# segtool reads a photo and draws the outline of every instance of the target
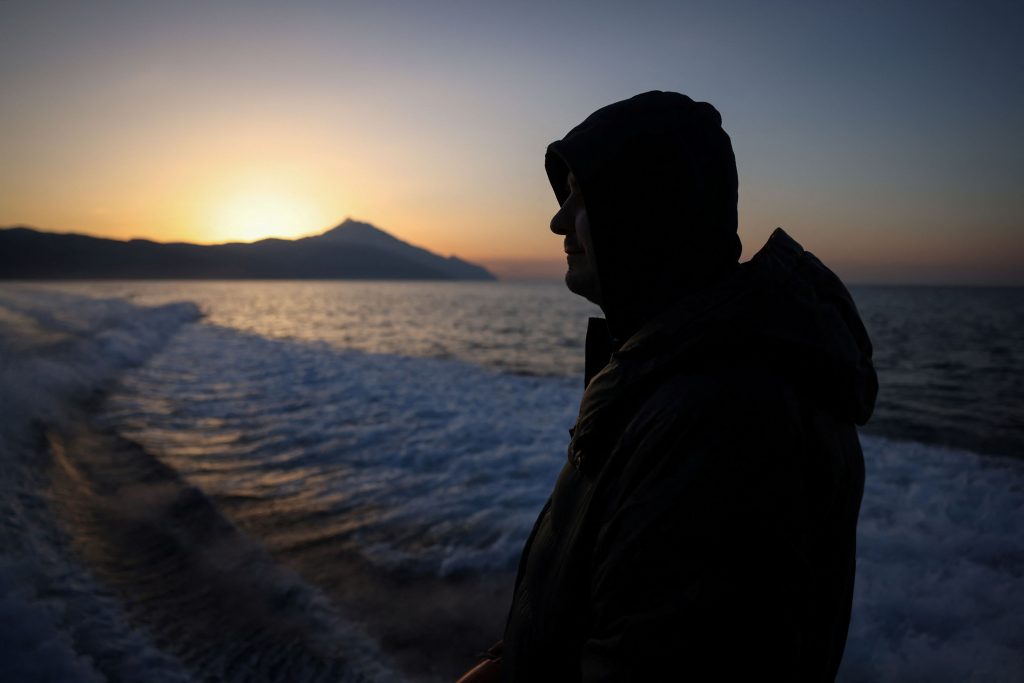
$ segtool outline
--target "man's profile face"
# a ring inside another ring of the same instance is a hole
[[[583,198],[574,175],[570,172],[566,181],[571,192],[551,221],[550,228],[553,233],[564,236],[564,250],[566,254],[568,268],[564,279],[569,290],[600,306],[601,300],[598,278],[594,262],[594,253],[589,221]]]

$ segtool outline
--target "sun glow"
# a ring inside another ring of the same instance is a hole
[[[235,241],[250,242],[272,237],[290,239],[320,232],[339,220],[337,209],[325,205],[324,198],[315,196],[309,185],[293,174],[277,172],[251,172],[238,175],[208,192],[204,237],[210,242],[222,242]]]
[[[270,195],[259,193],[241,193],[225,199],[215,210],[212,222],[212,231],[217,237],[216,241],[238,241],[249,242],[271,237],[291,238],[310,232],[310,226],[324,225],[316,208],[300,199],[283,194]]]

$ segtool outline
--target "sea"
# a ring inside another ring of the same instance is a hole
[[[560,470],[582,390],[584,330],[597,309],[555,283],[315,281],[288,282],[99,281],[0,284],[0,661],[5,681],[451,681],[500,637],[519,551]],[[858,532],[858,571],[850,633],[839,681],[1024,681],[1024,344],[1024,288],[853,287],[852,292],[873,341],[881,387],[875,416],[860,433],[868,473]]]

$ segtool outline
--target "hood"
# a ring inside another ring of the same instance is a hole
[[[736,264],[742,247],[736,234],[737,175],[731,141],[721,126],[721,118],[715,107],[677,93],[653,91],[599,109],[546,150],[545,169],[560,205],[568,197],[567,176],[570,170],[575,174],[587,209],[595,252],[593,256],[601,289],[602,308],[621,337],[629,336],[642,322],[680,294],[706,282],[723,269]]]
[[[695,364],[726,363],[730,364],[763,363],[791,378],[799,392],[824,406],[837,417],[863,426],[872,414],[878,389],[871,342],[851,296],[837,276],[781,229],[776,229],[764,247],[750,260],[712,288],[686,296],[648,322],[613,353],[603,359],[587,358],[588,368],[602,368],[587,383],[570,452],[570,458],[614,421],[607,419],[649,386],[649,379]],[[588,351],[603,348],[599,341],[588,339]],[[592,324],[587,335],[601,336],[600,326]]]

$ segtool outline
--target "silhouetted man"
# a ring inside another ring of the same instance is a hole
[[[649,92],[598,110],[547,150],[546,171],[561,207],[550,223],[552,231],[564,237],[568,288],[601,306],[606,318],[590,321],[586,349],[586,387],[565,465],[523,551],[499,660],[481,670],[506,681],[776,680],[823,681],[835,678],[846,640],[854,582],[856,524],[863,487],[863,460],[855,427],[869,418],[877,390],[869,340],[849,294],[836,276],[780,229],[749,262],[738,264],[737,175],[731,143],[713,106],[676,93]]]

